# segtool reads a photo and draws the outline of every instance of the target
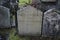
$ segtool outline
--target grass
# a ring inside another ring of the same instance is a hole
[[[12,29],[0,29],[0,34],[5,35],[8,31],[9,33],[9,40],[29,40],[29,37],[21,37],[17,35],[19,34],[15,35],[16,31],[13,27]]]

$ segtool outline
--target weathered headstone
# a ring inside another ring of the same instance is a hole
[[[11,26],[10,23],[10,12],[8,8],[1,6],[0,7],[0,28],[7,28]]]
[[[39,36],[41,34],[41,30],[42,18],[42,12],[39,10],[38,10],[35,8],[31,6],[28,6],[22,9],[17,12],[18,24],[18,33],[21,35],[26,35]]]
[[[51,9],[45,12],[44,15],[43,25],[42,34],[43,37],[54,37],[52,36],[56,37],[54,36],[60,36],[60,11],[54,8],[52,9]]]

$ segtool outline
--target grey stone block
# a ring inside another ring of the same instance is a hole
[[[8,8],[1,6],[0,7],[0,28],[4,28],[12,26],[10,24],[10,12]]]

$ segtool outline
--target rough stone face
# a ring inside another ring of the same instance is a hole
[[[38,10],[31,6],[28,6],[24,8],[19,10],[17,13],[18,23],[18,33],[21,35],[26,35],[39,36],[41,34],[41,30],[42,18],[42,12],[39,10]]]
[[[51,9],[47,11],[44,13],[44,14],[43,27],[42,34],[44,37],[48,37],[55,36],[59,35],[60,31],[60,15],[58,11],[54,11],[57,9]]]
[[[0,0],[0,4],[3,4],[7,2],[8,1],[10,0]]]

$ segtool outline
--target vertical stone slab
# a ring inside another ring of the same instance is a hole
[[[23,10],[19,10],[17,13],[18,23],[18,33],[21,35],[26,35],[39,36],[41,34],[41,30],[42,18],[42,12],[39,10],[38,10],[35,8],[31,6],[26,6],[28,7],[21,9]]]
[[[10,22],[10,12],[8,8],[1,6],[0,7],[0,28],[6,28],[11,27]]]

